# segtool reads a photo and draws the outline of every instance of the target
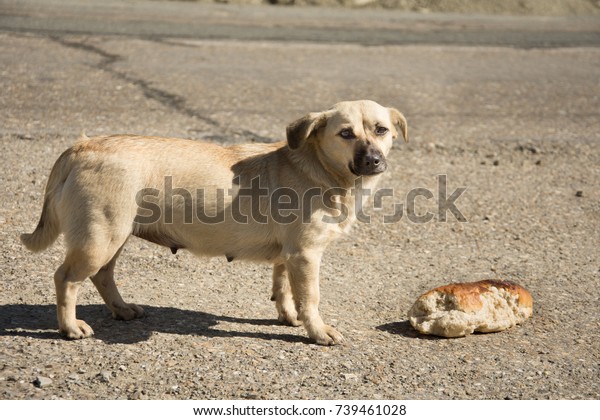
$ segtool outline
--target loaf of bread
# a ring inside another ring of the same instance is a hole
[[[532,315],[532,298],[529,292],[521,286],[510,282],[495,280],[484,280],[479,282],[450,284],[433,289],[420,296],[410,309],[408,315],[411,325],[421,333],[449,337],[460,337],[476,332],[497,332],[511,327],[521,323]]]

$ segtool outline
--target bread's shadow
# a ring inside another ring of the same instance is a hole
[[[286,333],[276,333],[248,331],[229,325],[227,329],[218,328],[227,324],[251,325],[268,327],[277,326],[284,330],[293,328],[284,326],[274,319],[247,319],[169,307],[143,306],[146,317],[125,322],[112,319],[108,310],[104,305],[77,305],[77,316],[88,323],[95,331],[94,337],[110,344],[130,344],[148,340],[153,333],[160,333],[214,337],[245,337],[268,340],[311,343],[302,330],[297,330],[296,334]],[[56,318],[56,307],[52,305],[0,304],[0,336],[22,336],[43,339],[60,339]]]
[[[400,322],[395,322],[381,325],[376,327],[377,330],[384,331],[391,334],[399,335],[404,337],[428,340],[440,340],[445,338],[430,335],[422,334],[415,330],[411,325],[409,321],[402,321]]]

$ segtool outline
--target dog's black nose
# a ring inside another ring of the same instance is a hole
[[[380,165],[381,159],[381,154],[377,152],[375,152],[371,154],[367,154],[364,159],[364,166],[368,167],[372,165],[374,167],[376,167]]]
[[[359,176],[362,175],[375,175],[384,172],[387,168],[387,164],[384,155],[378,148],[372,147],[367,147],[358,150],[355,156],[352,164],[350,164],[350,169],[352,173]]]
[[[384,157],[380,151],[376,149],[369,149],[362,157],[361,161],[359,162],[359,166],[362,170],[361,171],[363,175],[375,174],[383,172],[387,168],[386,162]]]

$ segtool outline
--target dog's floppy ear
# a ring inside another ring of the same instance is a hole
[[[390,115],[392,123],[396,126],[397,129],[401,132],[405,142],[408,142],[408,130],[406,118],[405,119],[404,115],[394,108],[389,108]]]
[[[290,149],[297,149],[305,141],[306,141],[316,134],[319,129],[325,126],[327,119],[325,113],[320,112],[318,113],[311,113],[289,124],[286,129],[287,139],[288,145]]]

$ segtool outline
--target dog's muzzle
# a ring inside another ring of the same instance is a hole
[[[351,172],[357,176],[368,175],[375,175],[384,172],[387,168],[387,162],[381,151],[375,148],[367,148],[360,151],[356,154],[353,162],[349,166]]]

